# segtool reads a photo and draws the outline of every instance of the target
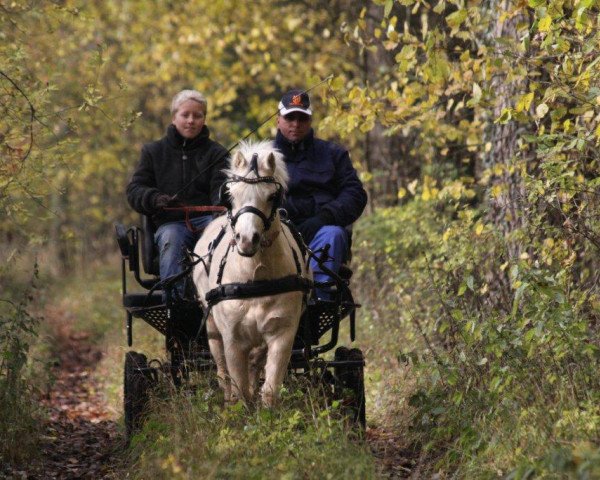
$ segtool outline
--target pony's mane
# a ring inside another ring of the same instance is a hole
[[[284,157],[282,153],[274,147],[273,142],[268,140],[258,141],[259,142],[246,141],[242,141],[231,157],[230,168],[224,171],[228,177],[235,175],[242,176],[247,173],[247,169],[243,171],[236,170],[233,166],[233,160],[239,151],[248,162],[254,153],[258,154],[259,162],[259,174],[263,175],[260,166],[260,159],[266,158],[271,152],[275,159],[275,169],[272,175],[278,183],[280,183],[285,190],[287,188],[288,178],[287,168],[284,161]]]

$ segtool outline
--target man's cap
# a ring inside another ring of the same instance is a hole
[[[295,89],[284,94],[278,106],[279,114],[283,116],[296,111],[304,113],[310,116],[312,115],[312,111],[310,108],[310,99],[307,93],[299,89]]]

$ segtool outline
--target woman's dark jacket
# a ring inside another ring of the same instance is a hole
[[[180,135],[173,124],[167,128],[166,136],[159,140],[143,145],[140,160],[127,187],[127,199],[133,209],[143,214],[150,215],[157,226],[166,222],[184,220],[183,212],[167,212],[155,209],[156,198],[160,194],[177,195],[177,199],[186,205],[218,205],[219,190],[225,179],[224,169],[228,167],[229,152],[221,145],[209,139],[209,130],[205,125],[199,135],[192,139],[186,139]]]
[[[334,220],[333,225],[346,226],[357,220],[362,213],[367,203],[367,195],[350,159],[348,151],[334,143],[315,138],[312,130],[301,142],[292,144],[278,131],[274,144],[284,155],[290,178],[284,206],[291,221],[297,225],[323,211],[327,211]]]

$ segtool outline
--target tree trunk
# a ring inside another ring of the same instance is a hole
[[[391,136],[385,135],[386,128],[377,122],[373,128],[365,134],[364,143],[365,164],[368,170],[374,177],[369,194],[371,201],[370,208],[373,208],[372,202],[376,197],[384,206],[396,205],[398,201],[398,193],[401,187],[405,186],[420,175],[420,164],[408,153],[413,139],[403,137],[399,134]],[[365,85],[379,85],[382,80],[382,69],[392,69],[395,64],[394,56],[397,52],[387,52],[380,44],[376,50],[365,49],[362,60],[363,74],[363,81]],[[379,25],[373,20],[381,17],[381,6],[371,2],[368,7],[367,19],[369,32]],[[399,16],[399,25],[405,20],[411,22],[410,10],[405,7],[399,7],[393,14]]]
[[[517,260],[523,251],[523,243],[514,235],[525,227],[527,220],[525,209],[526,200],[522,174],[525,163],[524,153],[518,150],[518,137],[524,133],[513,120],[506,123],[491,123],[487,140],[492,145],[489,155],[484,159],[483,168],[490,169],[493,173],[488,195],[489,219],[504,236],[506,240],[508,259]],[[493,24],[490,29],[489,46],[495,50],[495,57],[502,60],[502,66],[495,71],[490,83],[490,91],[495,93],[496,103],[492,111],[493,119],[499,118],[505,108],[513,106],[518,95],[527,91],[526,79],[519,77],[508,78],[507,72],[516,70],[512,68],[504,68],[505,63],[511,61],[511,54],[518,52],[510,46],[519,44],[519,36],[518,25],[527,20],[521,10],[509,15],[503,20],[501,15],[514,9],[513,3],[507,0],[501,1],[490,1],[490,10],[494,16]],[[505,44],[497,41],[502,38],[509,41]]]

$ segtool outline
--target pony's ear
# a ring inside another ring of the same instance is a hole
[[[232,160],[232,165],[234,169],[239,169],[244,166],[246,162],[244,157],[242,153],[239,151],[237,151],[234,156]]]
[[[276,165],[276,161],[273,152],[270,152],[266,159],[265,164],[268,170],[268,175],[273,175]]]

